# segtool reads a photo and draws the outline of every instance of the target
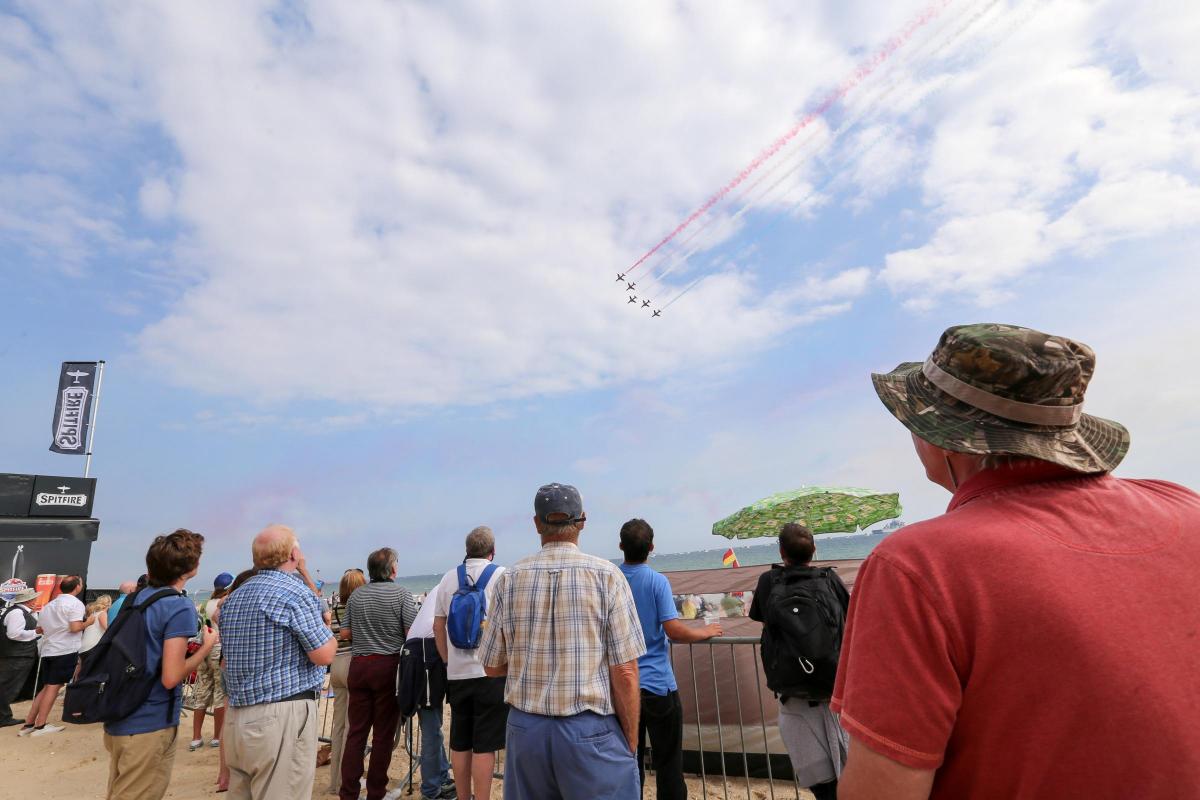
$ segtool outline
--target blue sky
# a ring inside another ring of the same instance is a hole
[[[1135,444],[1122,472],[1200,484],[1190,450],[1200,383],[1187,365],[1196,335],[1194,255],[1200,217],[1200,13],[1146,3],[952,0],[884,65],[766,166],[797,170],[727,226],[746,201],[719,205],[700,252],[668,278],[656,301],[703,279],[659,320],[626,306],[612,275],[637,259],[923,8],[919,2],[811,4],[803,14],[769,2],[716,8],[610,4],[514,4],[504,15],[486,7],[406,4],[0,4],[0,360],[5,376],[0,417],[0,470],[74,475],[82,461],[46,452],[58,362],[71,359],[108,359],[94,464],[101,537],[93,552],[93,583],[135,576],[149,536],[185,525],[208,537],[202,577],[245,566],[251,535],[270,521],[294,525],[314,566],[333,576],[385,543],[400,550],[405,574],[444,571],[459,559],[464,534],[479,523],[496,528],[502,562],[532,551],[531,495],[543,481],[576,482],[590,512],[584,547],[614,557],[617,527],[631,515],[650,519],[663,552],[716,546],[711,522],[766,494],[808,483],[899,489],[909,521],[939,513],[947,496],[924,481],[905,433],[873,398],[868,373],[923,358],[946,325],[975,320],[1013,321],[1083,339],[1100,353],[1088,410],[1129,425]]]

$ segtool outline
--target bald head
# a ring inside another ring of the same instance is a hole
[[[131,594],[137,589],[137,585],[135,581],[124,581],[119,586],[119,594]]]
[[[287,569],[290,562],[294,567],[293,555],[299,546],[293,530],[289,526],[275,524],[267,527],[256,536],[252,545],[252,553],[254,566],[259,569]]]

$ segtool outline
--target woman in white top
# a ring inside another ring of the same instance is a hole
[[[113,601],[110,595],[102,595],[86,606],[85,615],[89,618],[94,618],[94,623],[85,628],[82,639],[80,653],[85,653],[95,646],[102,637],[107,628],[107,613]]]

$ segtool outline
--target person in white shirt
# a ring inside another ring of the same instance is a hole
[[[95,616],[85,617],[85,607],[78,597],[83,591],[83,580],[77,576],[66,576],[60,583],[61,594],[46,605],[39,614],[39,627],[44,636],[41,651],[40,679],[45,683],[31,704],[24,724],[18,734],[40,736],[61,732],[65,727],[45,724],[62,687],[72,679],[82,642],[83,631],[95,622]]]
[[[448,638],[448,617],[455,595],[463,584],[483,586],[486,608],[493,604],[499,576],[504,568],[492,565],[495,555],[495,539],[490,527],[480,526],[471,531],[466,538],[466,553],[461,576],[459,566],[447,572],[437,587],[434,630],[438,651],[447,665],[447,696],[451,709],[450,743],[451,757],[459,800],[468,800],[473,797],[489,798],[497,750],[504,749],[508,711],[504,698],[506,677],[488,678],[478,658],[478,649],[459,649]]]
[[[445,664],[436,647],[434,629],[434,617],[440,586],[435,586],[425,597],[408,633],[406,648],[420,653],[426,669],[427,705],[417,707],[417,715],[422,737],[421,754],[421,796],[427,800],[435,798],[452,798],[457,796],[454,781],[449,778],[450,764],[446,755],[443,730],[445,687]]]
[[[38,622],[29,604],[39,596],[35,589],[25,588],[12,597],[12,603],[0,615],[0,685],[0,728],[20,724],[21,720],[13,718],[10,705],[23,686],[37,659]]]

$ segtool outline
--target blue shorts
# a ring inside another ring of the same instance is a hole
[[[640,800],[641,789],[635,754],[631,752],[616,717],[587,712],[568,717],[552,717],[525,713],[513,707],[508,715],[506,747],[507,756],[504,766],[504,800]]]

